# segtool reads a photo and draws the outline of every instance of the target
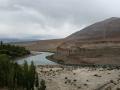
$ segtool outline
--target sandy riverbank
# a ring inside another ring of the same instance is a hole
[[[93,68],[77,68],[71,67],[65,66],[67,67],[61,66],[57,66],[58,65],[54,66],[39,66],[37,67],[37,71],[39,74],[39,78],[41,78],[45,79],[47,88],[46,90],[117,90],[117,88],[120,88],[120,70],[115,69],[111,70],[104,69],[100,68],[97,69]]]

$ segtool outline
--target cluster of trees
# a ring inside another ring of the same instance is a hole
[[[9,56],[13,59],[19,57],[25,56],[31,53],[29,52],[31,51],[24,49],[26,48],[18,46],[7,44],[3,44],[2,40],[0,43],[0,54],[5,54]]]
[[[39,82],[38,75],[35,69],[34,63],[32,61],[30,66],[29,66],[26,61],[25,61],[23,65],[21,66],[18,64],[8,59],[10,58],[6,55],[4,54],[2,55],[0,55],[0,87],[3,88],[5,87],[9,89],[10,90],[34,90],[34,87],[37,87],[38,89],[39,90],[45,90],[46,86],[45,85],[45,81],[43,80],[41,80],[40,84]]]
[[[35,77],[36,76],[32,76],[35,75],[35,68],[32,63],[28,69],[28,66],[26,62],[25,62],[23,66],[21,66],[16,63],[14,63],[10,61],[8,56],[3,54],[4,55],[0,55],[0,87],[7,87],[11,90],[16,90],[18,88],[26,88],[28,90],[32,90],[29,88],[34,88],[32,87],[34,82]],[[33,82],[29,82],[32,80]]]
[[[20,65],[16,63],[13,59],[19,57],[26,55],[30,53],[29,51],[22,47],[14,46],[15,45],[3,44],[1,41],[0,48],[0,88],[8,88],[10,90],[34,90],[34,86],[35,87],[39,90],[45,90],[46,86],[45,85],[45,81],[43,80],[42,79],[39,83],[38,75],[36,71],[36,68],[33,62],[31,62],[31,65],[27,65],[29,64],[25,61],[23,65]]]

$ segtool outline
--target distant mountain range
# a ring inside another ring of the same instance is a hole
[[[22,41],[18,39],[14,39],[10,38],[12,39],[8,38],[0,38],[0,41],[3,41],[4,43],[17,42]]]
[[[23,39],[11,38],[0,38],[0,41],[3,41],[5,43],[19,43],[17,42],[21,43],[19,42],[24,42],[37,41],[34,39]]]

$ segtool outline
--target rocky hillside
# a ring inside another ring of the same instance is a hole
[[[94,42],[93,43],[99,42],[99,44],[101,40],[101,42],[104,41],[120,41],[120,18],[119,18],[114,17],[107,19],[103,21],[98,22],[87,27],[75,33],[74,33],[66,38],[65,37],[65,41],[58,47],[65,48],[79,47],[81,44],[87,43],[85,44],[90,43]]]
[[[120,64],[120,30],[120,18],[116,18],[115,17],[99,22],[98,22],[85,28],[84,29],[77,32],[67,37],[63,43],[57,47],[57,52],[54,56],[55,59],[60,60],[65,63],[68,64],[68,63],[71,64],[88,63],[107,64]]]
[[[103,40],[107,39],[105,40],[112,39],[120,39],[120,18],[113,17],[111,18],[110,18],[100,22],[98,22],[85,28],[84,29],[77,32],[71,35],[66,38],[68,40],[96,40],[101,39],[99,40]]]

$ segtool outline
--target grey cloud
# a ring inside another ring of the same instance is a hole
[[[87,26],[98,21],[102,20],[106,18],[113,17],[119,17],[120,15],[120,8],[119,4],[120,2],[119,0],[115,0],[117,1],[115,3],[114,0],[1,0],[0,3],[0,35],[4,34],[5,36],[10,35],[12,38],[12,34],[14,36],[16,33],[19,38],[22,36],[27,37],[29,36],[35,38],[35,35],[37,36],[36,38],[45,39],[50,38],[64,37],[78,30],[79,30],[85,26]],[[4,30],[9,32],[5,32],[4,32]],[[9,34],[9,33],[10,32],[12,33]]]

